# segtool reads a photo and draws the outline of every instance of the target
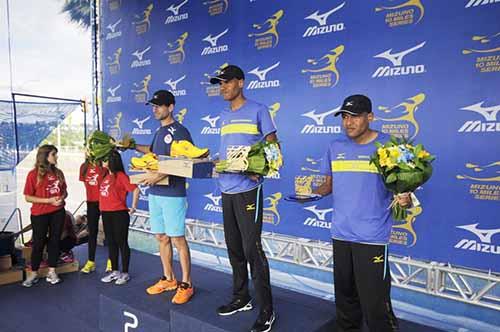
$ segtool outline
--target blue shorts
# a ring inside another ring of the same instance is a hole
[[[170,237],[177,237],[185,235],[185,220],[187,209],[187,202],[186,197],[175,197],[161,196],[149,194],[148,197],[150,218],[151,232],[155,234],[165,234]]]

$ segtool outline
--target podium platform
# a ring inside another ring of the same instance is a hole
[[[147,294],[145,289],[158,280],[161,274],[160,260],[158,256],[132,251],[130,270],[131,280],[124,285],[105,284],[99,281],[103,275],[107,254],[106,248],[98,247],[97,260],[98,272],[88,275],[77,273],[62,275],[63,283],[52,286],[43,280],[28,290],[19,284],[0,286],[0,303],[3,317],[0,321],[0,331],[4,332],[35,330],[41,332],[61,331],[65,330],[83,332],[97,331],[200,332],[231,332],[248,331],[258,315],[258,308],[230,316],[223,317],[216,315],[216,307],[230,300],[232,279],[228,274],[200,267],[195,265],[192,270],[195,295],[189,303],[182,305],[171,304],[172,291],[152,296]],[[273,286],[273,295],[277,317],[273,330],[291,332],[334,331],[335,311],[335,303]],[[439,331],[433,328],[400,320],[401,331],[420,332]],[[85,262],[87,248],[83,245],[74,253],[80,262]],[[175,268],[176,275],[180,276],[180,266],[176,261]]]

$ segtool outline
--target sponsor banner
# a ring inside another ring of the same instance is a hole
[[[159,125],[150,107],[145,104],[156,90],[165,89],[175,95],[174,118],[187,127],[196,146],[209,148],[211,157],[216,159],[220,144],[220,113],[229,107],[230,94],[220,95],[224,86],[208,83],[228,65],[235,64],[242,68],[246,80],[238,82],[247,98],[257,101],[266,107],[276,127],[284,158],[284,167],[278,173],[265,179],[263,187],[264,231],[330,242],[330,227],[335,221],[335,183],[332,196],[302,205],[284,200],[291,193],[311,193],[327,179],[320,172],[322,159],[330,142],[344,136],[342,116],[335,117],[347,95],[360,93],[369,96],[372,102],[373,121],[369,125],[375,130],[422,144],[436,156],[433,177],[415,192],[422,206],[409,208],[406,220],[394,222],[390,238],[391,252],[400,255],[500,272],[498,221],[498,205],[500,201],[500,128],[498,88],[500,84],[500,33],[498,22],[499,0],[432,1],[428,0],[376,0],[365,3],[342,0],[300,2],[296,1],[172,0],[108,0],[100,2],[100,73],[99,105],[103,115],[103,130],[118,139],[129,133],[140,144],[150,144]],[[188,190],[188,217],[218,223],[222,222],[222,196],[214,179],[191,179]],[[375,172],[367,154],[359,154],[356,166]],[[348,172],[342,151],[336,151],[335,167]],[[147,187],[141,187],[140,207],[147,209]],[[125,150],[122,154],[125,164],[137,153]]]

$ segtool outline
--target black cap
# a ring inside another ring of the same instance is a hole
[[[175,99],[174,95],[170,92],[166,90],[159,90],[154,93],[154,94],[152,98],[146,103],[146,105],[150,105],[150,104],[158,106],[167,105],[165,106],[169,106],[172,104],[176,105],[175,104]]]
[[[370,100],[367,96],[361,95],[351,95],[344,100],[341,109],[335,113],[335,116],[338,116],[339,114],[346,113],[353,115],[359,115],[363,113],[372,113],[372,105]]]
[[[219,75],[210,79],[210,83],[213,84],[218,84],[222,81],[229,81],[233,79],[236,79],[241,80],[245,78],[243,70],[237,66],[233,65],[229,65],[221,69],[221,70]]]

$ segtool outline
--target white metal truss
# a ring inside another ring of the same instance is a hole
[[[445,298],[500,311],[500,297],[495,294],[500,294],[500,275],[496,273],[480,271],[433,262],[427,262],[405,257],[390,255],[389,262],[391,277],[393,286]],[[326,242],[300,238],[267,232],[262,232],[262,244],[268,258],[278,261],[296,264],[307,267],[330,272],[333,268],[333,254],[332,245]],[[222,224],[210,223],[201,220],[187,219],[186,224],[186,237],[189,242],[218,248],[225,248],[223,228]],[[150,234],[149,215],[145,213],[136,213],[131,219],[131,229]]]

